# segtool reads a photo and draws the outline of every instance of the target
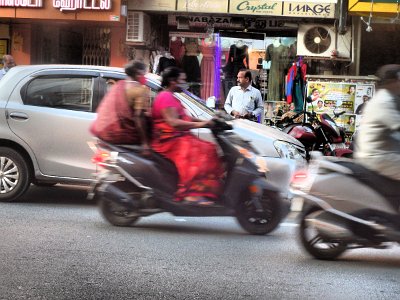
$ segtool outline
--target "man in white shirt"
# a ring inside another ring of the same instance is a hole
[[[372,99],[368,104],[363,112],[363,118],[361,122],[359,132],[356,139],[356,149],[355,156],[359,163],[366,167],[392,179],[400,181],[400,65],[385,65],[378,70],[377,75],[380,79],[378,87],[379,89]]]
[[[1,69],[0,70],[0,80],[8,71],[8,70],[15,66],[15,63],[13,57],[10,55],[4,55],[2,59],[3,68]]]
[[[263,121],[264,103],[260,91],[251,85],[252,81],[252,75],[250,70],[239,70],[237,77],[237,81],[238,85],[231,88],[227,96],[224,107],[227,113],[231,115],[236,118],[245,118],[253,120],[257,119],[261,122]]]

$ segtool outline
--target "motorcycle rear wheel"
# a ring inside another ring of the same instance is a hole
[[[270,191],[265,191],[261,200],[261,204],[263,208],[264,212],[257,212],[256,208],[251,200],[244,201],[239,204],[237,208],[236,218],[241,227],[249,233],[256,235],[264,235],[270,233],[277,228],[282,218],[283,214],[283,210],[280,196],[278,193]]]
[[[316,207],[312,207],[302,214],[300,223],[299,232],[300,241],[303,246],[307,252],[317,259],[326,260],[333,260],[337,258],[347,250],[347,243],[343,241],[332,241],[326,240],[322,237],[319,234],[315,228],[313,228],[307,224],[306,219],[312,214],[318,211],[321,211],[321,209]],[[313,233],[311,237],[309,233]]]
[[[103,216],[108,222],[115,226],[130,226],[137,222],[141,218],[138,216],[132,215],[133,212],[126,207],[122,205],[118,204],[111,200],[104,197],[99,199],[99,206]]]

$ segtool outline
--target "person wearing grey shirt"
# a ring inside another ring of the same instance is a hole
[[[356,150],[354,154],[357,161],[366,167],[380,174],[395,180],[400,180],[400,65],[385,65],[378,69],[377,74],[379,81],[378,86],[379,90],[369,102],[364,111],[358,134],[356,140]]]
[[[225,111],[229,114],[236,118],[244,118],[253,120],[257,118],[261,122],[263,121],[264,103],[260,91],[251,85],[252,81],[252,75],[250,70],[243,70],[238,71],[237,80],[238,85],[231,88],[227,96],[224,107]]]
[[[0,70],[0,80],[8,71],[8,70],[15,66],[15,63],[13,57],[10,55],[4,55],[2,59],[3,68],[1,69]]]

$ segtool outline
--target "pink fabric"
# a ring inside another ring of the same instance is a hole
[[[202,81],[201,96],[202,99],[206,99],[211,96],[214,96],[214,89],[215,67],[215,46],[211,45],[210,46],[202,45],[201,49],[203,56],[201,63],[201,77]]]
[[[171,126],[162,118],[161,111],[166,108],[173,107],[177,109],[180,118],[185,119],[190,119],[185,113],[184,108],[180,102],[175,98],[171,92],[165,91],[158,94],[153,104],[153,108],[152,112],[154,121],[152,146],[153,150],[174,162],[179,174],[179,181],[175,197],[175,201],[180,201],[188,196],[201,196],[216,199],[220,193],[221,188],[221,184],[220,180],[224,171],[218,156],[215,145],[209,142],[201,140],[193,135],[189,130],[179,131]]]
[[[156,120],[162,119],[161,111],[166,108],[171,107],[172,107],[176,108],[180,116],[182,116],[185,114],[184,109],[178,100],[174,97],[172,93],[168,91],[163,91],[158,94],[157,98],[157,101],[154,101],[152,113],[153,118],[156,122]]]

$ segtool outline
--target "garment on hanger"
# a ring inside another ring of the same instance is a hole
[[[297,113],[302,111],[304,106],[304,101],[305,79],[307,66],[301,59],[294,63],[293,63],[291,68],[289,69],[287,78],[286,87],[286,99],[289,104],[293,103],[295,107],[294,111]]]
[[[267,101],[281,101],[284,94],[284,84],[286,72],[289,67],[288,54],[288,50],[289,48],[279,43],[278,47],[271,43],[267,48],[266,51],[265,61],[271,61],[271,65],[269,73],[268,82],[268,90]]]
[[[216,77],[220,74],[215,72],[215,54],[216,46],[214,42],[207,44],[205,41],[201,46],[201,50],[203,57],[201,63],[201,80],[203,85],[201,87],[201,98],[206,99],[211,96],[215,96],[218,98],[219,95],[216,95],[214,89]],[[219,81],[219,76],[218,79]]]
[[[168,52],[164,52],[162,55],[162,57],[160,57],[157,69],[156,74],[160,74],[167,68],[171,66],[176,66],[176,61],[174,57]]]
[[[240,69],[248,69],[249,67],[249,61],[248,46],[244,44],[239,42],[236,44],[234,44],[230,46],[230,48],[227,62],[225,70],[227,79],[228,78],[234,78],[236,81],[236,77]]]
[[[185,53],[185,46],[180,37],[177,37],[175,40],[171,40],[170,43],[170,52],[171,54],[175,59],[177,67],[181,65],[182,56],[183,57]]]

